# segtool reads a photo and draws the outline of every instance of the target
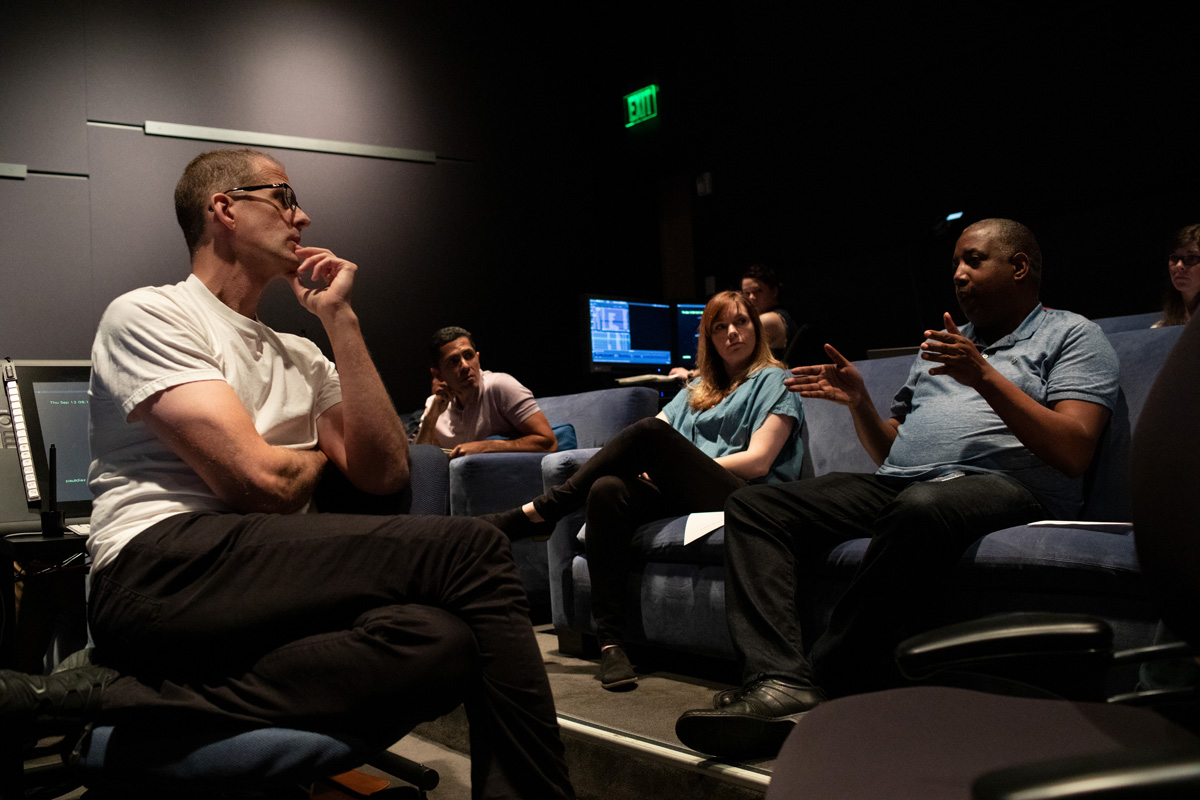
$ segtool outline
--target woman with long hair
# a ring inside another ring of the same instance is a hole
[[[632,688],[637,678],[621,645],[631,537],[638,526],[653,519],[699,511],[720,511],[728,494],[752,482],[795,480],[803,457],[799,432],[804,415],[798,398],[783,385],[790,373],[771,355],[758,314],[742,294],[725,291],[708,302],[701,318],[697,378],[675,397],[657,417],[636,422],[615,437],[564,483],[519,508],[484,517],[514,538],[549,534],[558,520],[587,503],[585,546],[592,587],[592,604],[602,656],[599,677],[605,689]]]
[[[1154,327],[1181,325],[1189,321],[1200,299],[1200,224],[1193,224],[1179,230],[1173,239],[1167,256],[1168,276],[1170,284],[1164,294],[1163,317]]]

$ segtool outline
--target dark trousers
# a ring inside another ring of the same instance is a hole
[[[892,652],[902,629],[918,619],[926,604],[937,595],[939,582],[971,543],[991,531],[1044,517],[1043,508],[1023,484],[1000,475],[968,475],[944,481],[912,482],[868,474],[835,473],[810,480],[747,488],[732,495],[726,505],[726,603],[730,632],[747,683],[767,677],[817,683],[836,694],[878,688],[894,679]],[[835,607],[827,631],[812,645],[811,660],[805,658],[797,612],[798,562],[816,558],[838,542],[868,536],[872,540],[848,589]]]
[[[624,607],[628,583],[632,535],[638,526],[654,519],[693,512],[721,510],[728,496],[747,483],[726,470],[662,420],[651,418],[634,423],[616,436],[564,483],[534,501],[535,509],[548,520],[557,520],[587,503],[585,547],[592,588],[591,602],[601,646],[618,643],[625,622]],[[648,473],[649,481],[638,476]]]
[[[474,797],[572,797],[547,677],[528,617],[527,601],[505,537],[494,527],[470,518],[198,513],[177,515],[143,531],[92,578],[91,623],[99,658],[124,673],[105,695],[104,714],[113,721],[136,720],[167,724],[274,725],[321,731],[390,744],[416,725],[465,703],[470,725]]]

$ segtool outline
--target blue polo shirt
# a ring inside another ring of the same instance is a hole
[[[902,423],[888,456],[876,474],[924,481],[953,471],[1008,474],[1029,488],[1052,518],[1072,518],[1082,505],[1082,478],[1072,478],[1042,462],[1022,444],[979,393],[947,376],[928,373],[938,363],[916,358],[904,387],[896,394],[890,414]],[[975,343],[991,365],[1016,386],[1045,406],[1068,399],[1097,403],[1112,411],[1118,395],[1118,357],[1099,327],[1082,316],[1062,310],[1046,310],[1039,304],[1011,334],[992,344],[980,340],[969,323],[960,332]]]

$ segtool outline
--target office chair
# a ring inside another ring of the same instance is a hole
[[[388,742],[370,742],[343,736],[282,728],[185,732],[127,725],[100,725],[62,740],[50,736],[36,744],[13,740],[14,732],[0,731],[0,800],[27,800],[55,797],[80,785],[88,786],[88,800],[111,798],[291,798],[308,796],[297,787],[368,764],[413,785],[407,796],[421,796],[438,785],[438,772],[385,750],[409,731],[397,729]],[[411,484],[398,494],[380,499],[357,491],[337,471],[330,471],[315,493],[319,507],[327,511],[384,514],[448,514],[448,462],[445,453],[430,444],[411,447]],[[60,669],[80,665],[72,659],[87,659],[82,652],[61,663]]]
[[[1015,615],[986,619],[927,633],[902,643],[897,652],[898,665],[910,678],[925,678],[946,669],[956,673],[1001,665],[998,677],[980,678],[991,692],[951,685],[922,685],[842,698],[822,705],[800,718],[777,758],[767,800],[814,798],[894,798],[1002,800],[1048,800],[1200,797],[1200,719],[1195,688],[1132,694],[1099,703],[1105,669],[1138,656],[1196,653],[1200,643],[1200,547],[1194,503],[1200,492],[1200,418],[1194,401],[1200,394],[1200,325],[1195,320],[1182,335],[1152,389],[1133,440],[1132,467],[1135,530],[1139,561],[1166,624],[1185,644],[1122,654],[1111,653],[1112,632],[1104,621],[1080,615]],[[1046,667],[1063,667],[1050,692],[1027,685],[1049,674]]]

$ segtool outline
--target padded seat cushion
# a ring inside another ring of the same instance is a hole
[[[946,687],[915,687],[846,697],[819,706],[800,718],[777,758],[766,797],[771,800],[838,797],[846,800],[903,796],[934,800],[970,798],[972,782],[986,773],[1011,766],[1093,753],[1120,752],[1150,741],[1200,749],[1200,740],[1150,710],[1104,704],[1007,697]]]
[[[136,781],[138,785],[183,783],[215,786],[252,784],[257,785],[302,782],[352,769],[384,748],[313,732],[282,728],[263,728],[222,735],[179,731],[163,737],[161,730],[125,725],[96,727],[80,744],[77,766],[90,784]]]

